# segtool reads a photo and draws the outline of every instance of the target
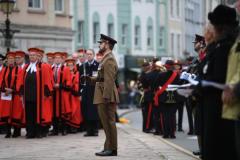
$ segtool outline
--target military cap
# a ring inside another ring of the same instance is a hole
[[[116,40],[110,37],[103,34],[100,34],[100,41],[97,42],[100,43],[101,43],[105,41],[109,41],[107,42],[111,44],[114,45],[118,42]]]
[[[196,34],[195,35],[195,40],[192,42],[195,43],[203,41],[204,43],[205,39],[203,36]]]

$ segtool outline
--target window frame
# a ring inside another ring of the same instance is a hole
[[[60,0],[62,3],[61,6],[62,4],[62,10],[56,10],[56,1],[60,2],[59,1],[59,0],[55,0],[54,1],[54,12],[56,13],[60,13],[60,14],[65,12],[65,1],[64,0]]]
[[[28,8],[32,10],[43,10],[43,0],[38,0],[39,1],[39,5],[40,5],[37,9],[36,5],[35,7],[36,3],[35,1],[37,0],[32,0],[30,1],[32,1],[32,6],[29,5],[30,2],[29,1],[31,0],[29,0],[28,1]]]

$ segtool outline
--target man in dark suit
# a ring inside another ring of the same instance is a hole
[[[93,100],[95,85],[91,84],[88,82],[86,82],[85,85],[83,85],[81,86],[82,90],[82,111],[84,118],[86,130],[87,133],[83,136],[98,136],[98,123],[99,119],[98,112],[97,108],[95,104],[93,104]],[[95,56],[94,50],[90,49],[89,48],[86,52],[87,62],[86,61],[83,65],[84,69],[84,74],[85,74],[91,77],[96,77],[97,75],[98,67],[99,63],[95,60],[94,59],[94,54]]]

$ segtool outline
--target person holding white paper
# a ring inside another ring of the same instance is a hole
[[[3,68],[3,73],[0,75],[2,76],[0,79],[1,79],[0,83],[1,89],[0,110],[0,124],[5,125],[6,125],[6,128],[7,132],[5,138],[9,138],[12,136],[11,131],[12,125],[11,127],[12,122],[12,118],[13,114],[12,114],[14,109],[13,104],[13,95],[16,87],[16,83],[17,73],[18,73],[17,68],[14,64],[15,60],[14,61],[15,53],[13,52],[8,52],[6,56],[7,58],[7,66]],[[15,128],[15,131],[16,133],[19,128]]]

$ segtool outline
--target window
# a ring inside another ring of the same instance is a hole
[[[159,47],[161,47],[162,48],[164,44],[163,45],[164,35],[164,27],[161,26],[159,30]]]
[[[108,30],[108,36],[113,37],[113,24],[111,23],[109,23],[107,28]]]
[[[93,43],[96,44],[97,42],[98,35],[100,34],[99,26],[99,22],[94,22],[93,25]]]
[[[176,4],[177,2],[176,7],[176,13],[177,17],[180,17],[180,0],[176,0]]]
[[[146,2],[151,3],[153,3],[153,0],[146,0]]]
[[[135,27],[135,38],[134,42],[135,46],[139,46],[140,44],[140,27],[141,26],[137,25]]]
[[[136,48],[140,48],[141,46],[141,22],[139,17],[137,17],[139,16],[135,17],[134,26],[134,44]]]
[[[175,34],[171,33],[171,52],[173,56],[174,54],[174,35]]]
[[[174,17],[174,7],[173,0],[170,0],[170,13],[171,17]]]
[[[59,12],[63,12],[64,10],[64,0],[55,0],[55,11]]]
[[[153,27],[152,26],[148,26],[147,29],[147,45],[148,47],[152,47],[152,43],[154,42],[152,42],[153,38]]]
[[[77,32],[78,36],[78,42],[79,44],[83,44],[83,25],[84,25],[83,21],[79,21],[78,24],[78,28]]]
[[[28,6],[29,8],[40,9],[42,8],[42,0],[28,0]]]
[[[153,21],[151,17],[149,17],[147,21],[147,47],[149,48],[153,48]]]
[[[92,30],[93,29],[92,31],[93,35],[92,34],[93,38],[92,41],[93,39],[93,44],[96,45],[97,43],[98,37],[99,39],[100,31],[100,17],[98,12],[95,12],[93,15],[93,24],[92,22],[93,26]]]
[[[123,24],[122,27],[122,32],[121,43],[122,45],[126,45],[127,33],[127,26],[128,28],[127,24]]]
[[[177,52],[180,53],[181,53],[181,35],[179,34],[177,34]]]

